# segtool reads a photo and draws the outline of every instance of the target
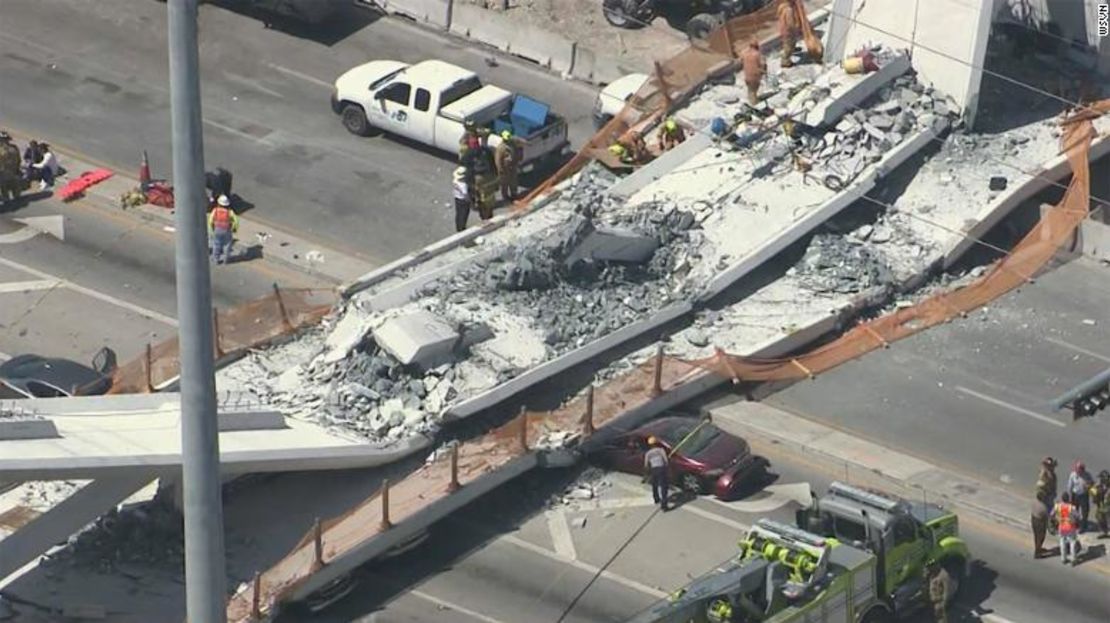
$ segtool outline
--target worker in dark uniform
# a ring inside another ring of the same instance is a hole
[[[11,137],[7,132],[0,131],[0,204],[7,206],[9,201],[19,200],[23,184],[20,167],[20,151],[12,142]]]
[[[1094,510],[1095,523],[1100,533],[1103,538],[1110,536],[1110,471],[1102,470],[1098,476],[1098,482],[1090,489],[1091,504]]]
[[[927,562],[926,572],[928,595],[933,611],[936,623],[947,623],[947,598],[949,590],[950,579],[946,570],[935,560]]]
[[[1033,534],[1034,544],[1034,558],[1038,559],[1046,555],[1043,546],[1048,528],[1049,514],[1049,508],[1041,498],[1034,498],[1031,508],[1031,526]]]
[[[468,147],[462,157],[462,164],[467,171],[467,180],[473,205],[478,210],[480,219],[484,222],[492,219],[494,205],[499,184],[493,149],[489,147],[486,141],[486,136],[479,131],[476,144],[471,140],[472,147]]]
[[[515,200],[519,185],[518,178],[520,165],[523,155],[520,144],[509,129],[501,132],[501,141],[495,150],[495,162],[498,175],[501,195],[504,201],[509,202]]]

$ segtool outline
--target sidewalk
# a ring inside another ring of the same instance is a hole
[[[844,472],[857,481],[856,474],[876,476],[882,480],[882,489],[900,489],[899,494],[908,499],[922,498],[965,510],[1022,533],[1022,539],[1030,540],[1030,512],[1032,501],[1010,491],[889,448],[760,402],[741,401],[732,404],[712,406],[709,411],[714,421],[753,442],[761,440],[795,451],[834,460],[844,466]],[[1080,564],[1078,568],[1088,568],[1110,576],[1110,561],[1103,555]],[[1094,547],[1105,547],[1110,541],[1097,539],[1097,534],[1089,532],[1080,536],[1086,553]],[[1050,535],[1046,545],[1052,547],[1055,539]]]
[[[263,209],[257,207],[240,215],[240,225],[236,240],[237,251],[261,244],[261,259],[284,266],[335,285],[348,283],[376,268],[375,264],[329,246],[285,232],[279,227],[255,215]],[[68,182],[84,172],[99,168],[113,169],[114,176],[89,188],[79,202],[91,202],[100,208],[119,211],[156,224],[170,232],[175,225],[174,211],[151,205],[123,209],[120,205],[120,196],[139,186],[138,175],[141,154],[137,154],[135,171],[121,171],[96,162],[91,157],[77,153],[63,146],[51,144],[68,174],[58,179],[54,189],[55,194]],[[21,148],[26,146],[31,137],[12,132],[13,139]],[[170,178],[170,171],[151,171],[155,179]],[[38,187],[33,186],[30,195]]]

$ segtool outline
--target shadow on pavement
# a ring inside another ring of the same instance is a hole
[[[331,47],[378,20],[382,15],[375,11],[358,7],[352,2],[327,2],[320,0],[297,3],[280,0],[253,0],[246,2],[239,0],[209,0],[209,4],[248,17],[259,20],[264,28],[275,30],[291,36],[312,41]]]
[[[391,558],[381,559],[361,567],[352,574],[357,586],[347,597],[321,612],[309,613],[305,607],[295,605],[277,618],[274,623],[299,623],[305,621],[320,623],[344,623],[366,615],[373,621],[373,613],[443,570],[448,569],[503,535],[516,532],[519,526],[544,510],[549,499],[576,480],[584,467],[538,471],[516,480],[481,498],[480,503],[468,507],[431,527],[428,539],[420,546]]]

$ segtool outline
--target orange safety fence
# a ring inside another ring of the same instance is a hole
[[[643,405],[659,393],[672,389],[702,371],[697,366],[670,358],[659,357],[640,366],[554,411],[538,413],[526,412],[502,426],[476,439],[462,443],[393,484],[383,483],[382,490],[340,516],[316,523],[287,555],[266,571],[257,575],[252,584],[232,597],[228,604],[227,616],[230,623],[257,621],[275,612],[278,605],[315,572],[338,557],[348,553],[429,505],[467,487],[481,477],[503,467],[540,443],[549,432],[575,430],[585,435],[631,409]]]
[[[223,310],[213,309],[214,336],[213,343],[216,360],[237,355],[249,349],[262,346],[320,320],[331,310],[337,299],[335,291],[324,289],[280,289],[275,285],[272,294]],[[110,393],[117,394],[153,392],[174,381],[179,375],[179,339],[175,336],[158,344],[150,345],[135,359],[119,367],[115,372]]]

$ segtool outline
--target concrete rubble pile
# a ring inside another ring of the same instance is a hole
[[[122,510],[114,509],[103,515],[79,533],[69,538],[65,546],[43,557],[41,564],[48,568],[63,565],[92,569],[104,573],[116,573],[121,566],[134,565],[158,567],[181,573],[184,568],[183,517],[171,504],[156,502],[130,506]]]
[[[543,327],[543,341],[557,356],[642,318],[689,293],[693,287],[683,279],[689,270],[688,255],[695,254],[701,239],[692,213],[661,204],[632,216],[607,219],[594,213],[592,206],[584,206],[538,245],[509,248],[489,265],[470,268],[424,293],[441,304],[441,313],[450,313],[451,306],[467,306],[475,298],[522,318],[532,317],[536,326]]]
[[[952,107],[944,96],[921,84],[910,74],[898,77],[890,86],[882,88],[879,93],[857,109],[843,116],[835,126],[813,140],[805,142],[799,154],[804,158],[817,164],[826,172],[823,181],[832,188],[843,188],[853,180],[870,164],[875,162],[913,133],[932,126],[937,119],[953,115]]]
[[[321,325],[289,344],[253,354],[222,372],[221,390],[235,386],[290,414],[377,442],[391,443],[413,435],[434,435],[442,412],[454,401],[479,394],[535,366],[645,317],[694,290],[685,277],[703,239],[694,213],[664,203],[622,214],[602,191],[610,180],[596,171],[585,174],[545,211],[564,214],[562,221],[539,236],[525,236],[499,247],[487,239],[482,245],[496,250],[488,260],[478,261],[419,289],[407,304],[384,310],[371,310],[366,298],[354,297]],[[570,437],[555,434],[542,442],[554,448],[565,444]]]

